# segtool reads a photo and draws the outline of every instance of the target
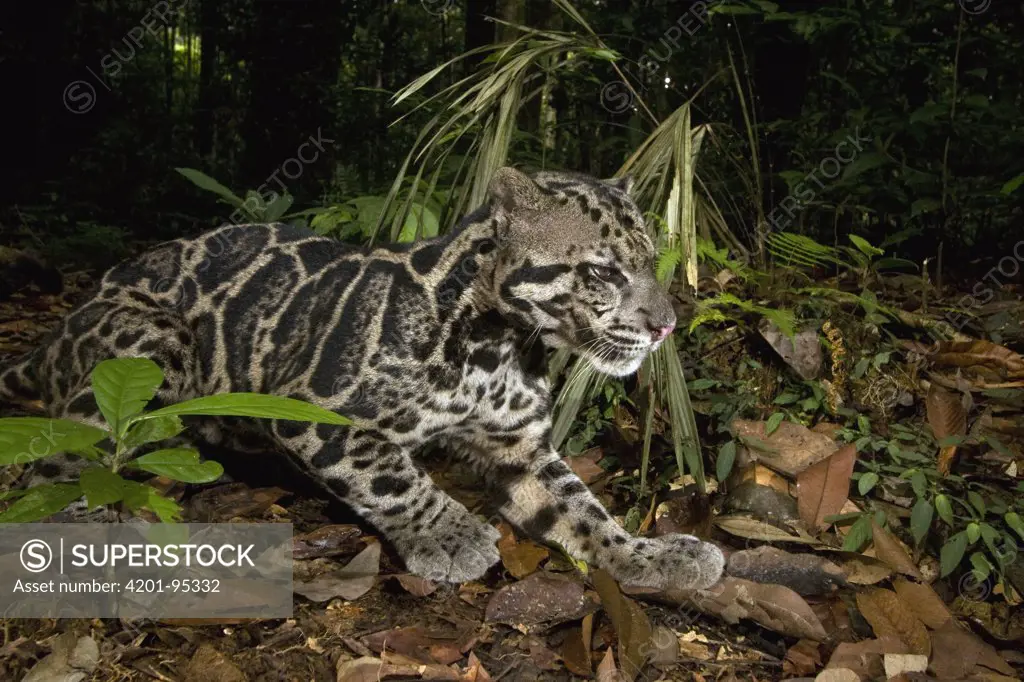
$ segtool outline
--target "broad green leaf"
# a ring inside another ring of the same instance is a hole
[[[688,390],[693,391],[701,391],[716,387],[720,382],[715,380],[703,378],[701,379],[696,379],[687,383]]]
[[[935,496],[935,506],[939,516],[946,524],[952,527],[954,524],[952,507],[948,497],[943,494]]]
[[[916,496],[920,499],[925,497],[927,494],[927,480],[923,472],[917,471],[911,477],[911,484]]]
[[[226,187],[211,177],[195,169],[179,167],[174,169],[200,188],[217,194],[230,204],[239,208],[243,206],[243,200]]]
[[[842,181],[851,181],[866,172],[884,165],[890,161],[884,154],[874,152],[868,152],[860,155],[846,167],[842,175]]]
[[[784,413],[773,413],[766,422],[765,435],[768,436],[778,429],[785,417]]]
[[[0,514],[0,523],[26,523],[38,521],[62,510],[82,496],[82,490],[78,484],[54,484],[38,486],[31,489],[4,512]]]
[[[174,480],[189,483],[207,483],[217,480],[223,473],[223,468],[219,463],[210,460],[200,461],[198,451],[184,448],[173,448],[160,450],[144,455],[132,461],[129,466]]]
[[[736,453],[736,445],[735,441],[730,440],[720,448],[716,462],[716,474],[719,482],[725,481],[731,472],[734,464]]]
[[[111,504],[121,501],[125,495],[127,482],[119,475],[104,467],[91,467],[82,471],[79,482],[82,491],[85,495],[89,508]]]
[[[28,417],[0,418],[0,466],[28,463],[60,452],[85,450],[99,442],[108,436],[107,432],[95,427],[69,420]]]
[[[845,551],[850,551],[855,552],[859,551],[872,536],[872,520],[870,514],[863,514],[851,527],[844,540],[842,548]]]
[[[303,401],[281,396],[252,393],[225,393],[186,401],[137,416],[133,421],[141,421],[168,416],[204,415],[211,416],[230,416],[277,419],[344,425],[350,424],[351,420],[320,407]]]
[[[1004,195],[1010,195],[1018,189],[1024,184],[1024,173],[1021,173],[1004,184],[1000,191]]]
[[[17,498],[25,495],[30,491],[27,489],[18,489],[16,490],[11,490],[1,493],[0,494],[0,501]]]
[[[861,476],[858,482],[858,490],[862,497],[864,496],[873,489],[879,480],[878,474],[874,472],[867,472]]]
[[[968,491],[968,500],[973,507],[977,510],[981,517],[984,517],[986,513],[986,505],[981,495],[975,491]]]
[[[164,523],[174,523],[181,520],[181,507],[172,500],[165,498],[155,489],[147,485],[129,481],[124,500],[124,505],[130,510],[134,512],[144,509],[151,511]]]
[[[982,552],[974,552],[970,557],[970,561],[973,567],[973,571],[976,579],[981,582],[987,579],[991,573],[993,569],[991,564]]]
[[[99,408],[111,429],[119,438],[123,436],[131,417],[137,416],[154,396],[164,379],[163,372],[155,362],[147,358],[116,358],[100,362],[91,374],[94,395]]]
[[[175,436],[184,430],[184,425],[178,416],[171,415],[137,422],[128,431],[124,439],[124,445],[130,448],[153,442],[167,439]]]
[[[981,530],[979,524],[973,522],[968,524],[965,533],[969,543],[973,545],[981,537]]]
[[[864,254],[870,257],[883,255],[884,251],[874,246],[864,239],[854,234],[847,235],[851,242]]]
[[[959,532],[952,536],[942,547],[940,553],[940,577],[946,577],[958,566],[964,555],[968,544],[968,539],[965,532]]]
[[[295,198],[288,194],[278,194],[275,198],[263,211],[262,219],[268,222],[276,222],[289,210]]]
[[[930,530],[934,515],[934,508],[931,503],[923,498],[919,498],[912,509],[910,527],[916,543],[920,545]]]
[[[1024,523],[1016,512],[1010,512],[1004,515],[1004,520],[1009,527],[1023,539],[1024,539]]]

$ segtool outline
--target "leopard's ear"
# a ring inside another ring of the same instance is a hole
[[[621,191],[628,195],[630,195],[634,186],[634,178],[632,174],[628,174],[621,177],[617,177],[604,180],[604,182],[612,187]]]
[[[502,167],[495,174],[488,187],[488,194],[489,202],[492,207],[505,212],[511,213],[521,210],[536,210],[541,207],[543,194],[539,186],[526,174],[511,167]]]

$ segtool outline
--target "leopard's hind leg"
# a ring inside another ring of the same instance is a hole
[[[51,343],[37,354],[38,363],[34,370],[48,415],[106,428],[92,390],[91,371],[103,360],[116,357],[147,357],[158,363],[164,374],[164,380],[147,410],[195,397],[200,360],[194,335],[180,314],[140,295],[135,295],[123,300],[94,300],[70,314]],[[76,456],[64,453],[55,453],[36,462],[28,481],[29,485],[75,479],[88,462]]]

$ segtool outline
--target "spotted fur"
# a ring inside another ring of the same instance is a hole
[[[425,242],[359,251],[286,225],[227,226],[195,238],[168,242],[107,272],[96,295],[72,312],[42,348],[0,376],[0,386],[9,395],[37,392],[52,415],[96,422],[100,419],[89,385],[89,371],[110,356],[151,356],[167,373],[156,400],[169,403],[225,391],[258,391],[308,400],[354,419],[353,427],[220,419],[199,420],[193,428],[202,441],[240,446],[254,439],[293,455],[332,492],[380,529],[396,547],[412,573],[454,582],[478,578],[498,560],[497,531],[438,488],[411,456],[422,445],[437,441],[453,451],[493,487],[500,514],[538,540],[561,545],[574,556],[606,569],[621,581],[644,586],[704,588],[718,580],[724,563],[721,551],[688,535],[639,540],[625,532],[551,447],[551,403],[544,348],[570,348],[610,375],[629,375],[662,342],[676,322],[669,299],[654,280],[655,250],[626,183],[558,173],[525,174],[505,167],[495,175],[488,202],[446,236]]]

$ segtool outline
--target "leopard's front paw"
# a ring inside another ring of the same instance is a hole
[[[720,580],[724,569],[725,559],[720,549],[716,546],[689,535],[673,534],[653,539],[637,540],[622,567],[620,581],[632,585],[662,589],[702,590],[710,587]]]
[[[456,520],[446,519],[440,520],[433,528],[425,530],[397,545],[407,568],[413,574],[438,582],[461,583],[479,578],[501,558],[495,543],[501,537],[498,530],[466,513],[463,517]]]

